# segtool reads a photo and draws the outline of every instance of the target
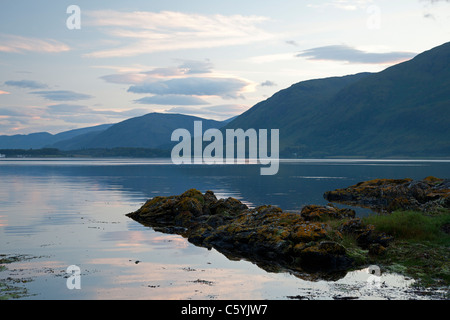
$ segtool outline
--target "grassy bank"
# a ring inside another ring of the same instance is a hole
[[[377,262],[385,266],[388,270],[404,274],[418,280],[418,285],[430,287],[450,286],[450,210],[429,214],[425,214],[421,212],[409,211],[397,211],[389,215],[375,215],[365,218],[363,222],[374,225],[377,230],[393,235],[396,238],[383,255],[377,257]]]
[[[368,250],[363,250],[357,243],[356,236],[351,234],[344,234],[340,236],[340,243],[346,248],[347,252],[355,261],[357,265],[372,264],[378,265],[384,270],[402,274],[415,279],[417,287],[430,287],[437,288],[450,286],[450,209],[430,214],[414,211],[398,211],[384,215],[372,215],[362,219],[363,225],[373,225],[376,230],[394,236],[394,239],[384,251],[378,254],[370,254]],[[335,221],[334,224],[340,224],[344,223]]]

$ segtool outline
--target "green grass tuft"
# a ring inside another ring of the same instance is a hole
[[[448,212],[436,215],[427,215],[421,212],[409,211],[397,211],[387,215],[374,215],[364,218],[365,223],[374,225],[377,230],[393,235],[397,239],[419,241],[428,241],[445,244],[444,243],[450,244],[450,235],[446,234],[442,229],[443,225],[450,223],[450,215]]]

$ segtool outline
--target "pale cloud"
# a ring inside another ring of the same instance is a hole
[[[53,91],[40,91],[30,92],[33,94],[39,95],[48,100],[57,101],[70,101],[85,100],[90,99],[93,97],[92,96],[85,94],[75,92],[66,90],[55,90]]]
[[[276,86],[278,85],[274,82],[269,80],[267,80],[265,81],[261,83],[260,82],[260,86],[267,86],[269,87]]]
[[[424,3],[424,8],[425,12],[423,13],[423,17],[429,19],[431,19],[437,22],[450,18],[450,16],[448,13],[448,7],[446,7],[450,2],[450,0],[420,0],[420,2]]]
[[[289,45],[296,46],[300,45],[295,41],[293,40],[286,40],[285,43]]]
[[[17,109],[11,108],[0,108],[0,116],[13,117],[28,117],[29,115],[23,112],[22,112],[16,108]]]
[[[58,119],[70,124],[100,124],[108,122],[107,118],[101,115],[95,114],[67,114],[65,115],[53,116],[52,119]]]
[[[7,95],[11,93],[6,91],[0,90],[0,95]]]
[[[145,71],[141,73],[147,75],[148,75],[152,77],[167,77],[182,76],[185,74],[185,70],[179,67],[158,67],[160,68],[155,68],[149,71]]]
[[[273,54],[257,56],[252,57],[246,60],[249,61],[247,62],[258,64],[263,64],[281,61],[291,60],[295,58],[295,54],[291,53],[281,53],[277,54]]]
[[[360,9],[365,8],[374,2],[372,1],[374,0],[333,0],[331,1],[326,1],[322,3],[309,4],[306,6],[313,8],[321,8],[319,9],[330,7],[342,10],[349,11],[354,11]]]
[[[54,105],[50,105],[43,109],[41,116],[53,117],[56,116],[72,116],[76,115],[85,116],[92,115],[101,116],[105,116],[117,118],[121,118],[132,117],[143,115],[150,112],[148,109],[137,108],[120,111],[112,110],[105,110],[93,109],[87,106],[82,105],[66,104],[58,104]]]
[[[93,110],[85,106],[78,105],[64,104],[59,104],[55,105],[51,105],[47,107],[49,113],[52,114],[72,114],[89,113],[93,111]]]
[[[127,43],[121,46],[109,49],[96,51],[86,54],[87,57],[103,58],[110,57],[126,57],[155,52],[191,49],[207,48],[247,44],[267,40],[275,36],[257,27],[261,23],[268,20],[268,18],[259,16],[226,15],[210,15],[192,14],[168,11],[158,12],[146,12],[142,11],[130,12],[125,12],[109,10],[102,11],[93,11],[86,13],[90,19],[87,23],[94,26],[100,27],[108,34],[117,39],[122,39]]]
[[[17,53],[33,52],[42,53],[56,53],[69,51],[70,47],[63,43],[52,39],[43,39],[20,36],[16,35],[4,34],[0,34],[0,52]]]
[[[138,84],[144,82],[149,77],[144,74],[145,73],[138,72],[136,73],[135,72],[131,73],[113,74],[103,76],[101,77],[100,78],[109,83],[120,84]]]
[[[187,60],[186,60],[178,67],[183,70],[185,74],[203,74],[210,73],[212,70],[213,66],[211,62],[207,60],[208,61]]]
[[[128,109],[124,110],[96,109],[83,105],[67,104],[62,103],[43,107],[33,106],[20,107],[16,106],[10,107],[0,108],[0,134],[10,134],[21,131],[24,133],[47,131],[57,132],[66,131],[68,127],[73,127],[74,123],[81,127],[94,124],[115,123],[133,117],[141,116],[152,112],[153,110],[141,108]],[[45,131],[42,126],[45,126]]]
[[[130,84],[128,92],[138,94],[147,94],[151,95],[134,100],[134,103],[153,105],[196,106],[210,104],[203,98],[210,97],[220,97],[223,99],[231,99],[244,98],[242,93],[250,89],[252,82],[234,77],[219,74],[213,71],[213,65],[208,59],[204,60],[191,60],[175,59],[180,64],[175,67],[161,67],[145,70],[107,75],[100,77],[106,82],[118,84]]]
[[[136,103],[143,104],[166,105],[204,105],[209,103],[200,98],[192,96],[170,94],[168,95],[158,95],[147,97],[142,98],[134,101]]]
[[[20,80],[16,81],[10,80],[11,81],[7,81],[3,84],[10,86],[29,89],[39,89],[48,88],[48,86],[46,84],[31,80]]]
[[[186,107],[182,106],[170,108],[171,109],[164,110],[164,112],[171,113],[178,113],[201,117],[206,118],[213,118],[223,120],[228,119],[234,116],[241,114],[247,110],[248,106],[236,104],[228,104],[226,105],[219,105],[203,107]]]
[[[414,57],[417,53],[405,52],[385,52],[381,53],[377,52],[370,52],[364,51],[345,45],[331,45],[322,47],[314,48],[302,51],[295,56],[300,57],[310,60],[319,60],[340,61],[350,63],[375,64],[390,64],[397,63],[408,60]]]
[[[131,86],[128,90],[128,92],[137,93],[164,95],[171,94],[203,96],[219,96],[226,99],[231,98],[242,98],[241,92],[250,84],[248,82],[235,78],[224,78],[202,77],[188,77],[186,78],[177,78],[168,80],[158,81]]]
[[[428,2],[433,4],[441,2],[445,2],[449,3],[450,1],[450,0],[419,0],[423,2]]]
[[[109,83],[124,84],[136,84],[155,81],[162,78],[166,79],[193,75],[208,74],[212,72],[212,63],[208,61],[186,60],[177,59],[181,64],[175,67],[159,67],[148,70],[136,69],[132,71],[113,74],[99,77]]]

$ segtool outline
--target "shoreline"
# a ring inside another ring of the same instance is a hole
[[[448,247],[450,239],[446,226],[450,225],[450,211],[447,200],[450,194],[447,190],[438,195],[432,193],[432,201],[443,198],[445,206],[440,209],[436,206],[426,212],[390,206],[390,215],[373,215],[363,218],[355,218],[355,211],[348,209],[340,209],[332,205],[324,206],[309,205],[303,208],[300,214],[283,211],[279,208],[268,205],[250,209],[234,198],[216,199],[212,192],[208,191],[204,194],[192,188],[179,196],[156,197],[149,200],[138,210],[126,215],[134,220],[157,231],[181,235],[197,246],[215,249],[227,256],[236,259],[247,259],[264,269],[273,272],[280,270],[287,270],[302,277],[306,273],[310,279],[339,279],[349,271],[356,270],[375,264],[379,265],[385,270],[395,271],[418,280],[416,287],[444,288],[448,291],[450,283],[450,272]],[[434,185],[448,184],[447,180],[427,177],[424,181]],[[408,226],[408,222],[418,220],[419,225]],[[434,227],[429,230],[420,230],[421,226],[426,227]],[[383,181],[380,186],[390,181],[378,179]]]

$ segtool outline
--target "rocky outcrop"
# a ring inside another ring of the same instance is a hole
[[[408,210],[431,211],[441,208],[450,208],[450,179],[440,179],[433,177],[428,177],[422,180],[416,181],[409,179],[379,179],[362,182],[344,189],[339,189],[325,193],[324,198],[331,202],[335,202],[358,206],[367,207],[379,212],[391,212],[399,209]]]
[[[303,208],[301,212],[301,216],[308,221],[324,221],[332,219],[336,219],[353,218],[355,217],[355,211],[350,209],[340,209],[333,206],[328,206],[308,205]]]
[[[320,278],[334,277],[338,274],[345,275],[345,271],[352,265],[352,260],[347,256],[345,248],[335,240],[340,234],[325,221],[354,217],[355,213],[351,210],[345,209],[339,209],[332,206],[307,206],[299,213],[284,212],[280,208],[268,205],[251,209],[235,198],[217,199],[212,191],[208,191],[204,194],[197,190],[191,189],[178,196],[156,197],[148,201],[138,210],[127,215],[131,218],[158,231],[169,233],[177,233],[187,238],[191,243],[208,248],[213,248],[233,259],[248,259],[268,271],[287,270],[295,272],[321,273]]]

